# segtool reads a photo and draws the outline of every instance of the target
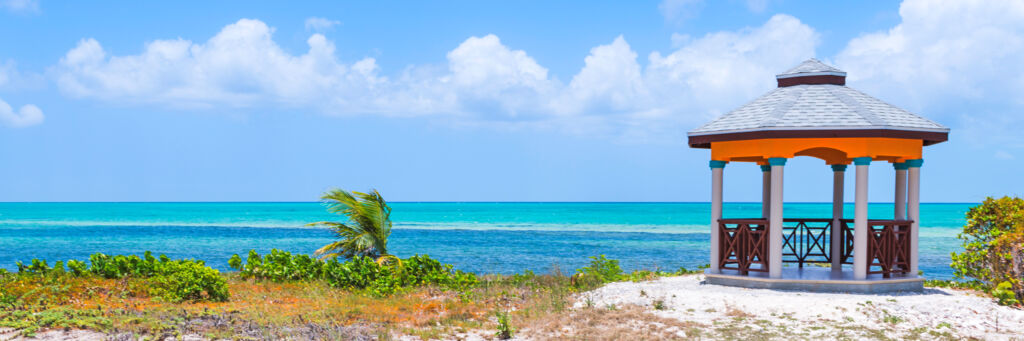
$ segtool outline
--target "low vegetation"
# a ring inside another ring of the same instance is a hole
[[[548,274],[478,275],[458,271],[427,256],[414,256],[395,262],[379,263],[366,256],[344,261],[322,259],[275,250],[265,256],[251,251],[245,260],[236,255],[228,261],[238,272],[220,273],[199,261],[170,259],[166,257],[94,254],[88,261],[57,262],[52,266],[42,259],[18,265],[18,272],[0,271],[0,327],[15,328],[21,335],[31,335],[41,329],[83,328],[119,336],[164,338],[192,334],[210,338],[299,339],[331,339],[388,338],[393,335],[412,335],[429,338],[475,331],[499,337],[511,337],[523,329],[543,330],[552,316],[568,313],[575,293],[592,289],[609,281],[654,279],[660,276],[693,272],[685,269],[673,272],[655,271],[623,272],[616,261],[599,256],[571,277],[555,268]]]
[[[425,255],[419,255],[391,263],[379,263],[369,257],[357,256],[342,263],[335,258],[325,261],[305,255],[296,255],[275,249],[269,254],[261,256],[254,250],[250,251],[245,263],[237,253],[229,261],[229,265],[239,271],[240,277],[279,282],[290,281],[321,281],[332,287],[365,292],[378,296],[387,296],[403,290],[430,285],[452,290],[462,290],[473,287],[479,282],[475,274],[454,270],[452,265],[444,264]]]
[[[84,262],[76,260],[68,260],[66,270],[63,262],[57,260],[51,268],[45,260],[33,259],[29,265],[17,262],[18,274],[17,278],[30,281],[41,278],[86,277],[97,277],[107,279],[137,280],[144,279],[144,285],[130,288],[133,295],[148,295],[158,297],[171,302],[190,300],[226,301],[229,297],[226,283],[218,271],[205,265],[203,261],[193,260],[172,260],[162,254],[158,259],[147,251],[142,258],[136,255],[126,255],[109,256],[101,253],[91,254],[89,266]]]
[[[1024,199],[1013,197],[1005,197],[997,199],[989,197],[981,205],[973,207],[966,214],[967,223],[958,237],[963,241],[964,253],[952,253],[952,267],[956,276],[961,279],[970,279],[969,286],[988,292],[1002,305],[1020,305],[1024,300]]]

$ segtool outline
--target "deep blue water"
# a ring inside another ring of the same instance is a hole
[[[428,254],[463,270],[481,273],[514,273],[528,269],[545,273],[556,266],[564,272],[570,272],[586,263],[587,257],[602,254],[620,261],[627,270],[642,268],[676,269],[681,266],[692,268],[707,263],[709,203],[392,203],[394,227],[389,248],[396,255]],[[320,203],[0,203],[0,268],[14,269],[16,262],[39,258],[50,260],[86,259],[90,253],[137,254],[147,250],[177,258],[198,258],[217,268],[226,269],[229,255],[255,249],[262,253],[274,248],[307,254],[332,240],[333,236],[327,229],[303,226],[310,222],[341,218],[326,213]],[[922,204],[922,230],[920,234],[921,269],[931,278],[950,278],[949,253],[960,249],[956,236],[964,222],[964,214],[971,204]],[[786,217],[827,217],[831,215],[831,204],[813,203],[785,203]],[[760,215],[760,204],[728,203],[723,214],[727,217],[752,217]],[[871,204],[869,217],[882,219],[891,217],[892,204]],[[848,205],[846,212],[852,214],[852,206]]]

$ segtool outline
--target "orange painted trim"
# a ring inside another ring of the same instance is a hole
[[[781,139],[760,139],[731,141],[711,142],[711,160],[749,162],[766,163],[768,158],[775,157],[792,158],[796,156],[810,156],[824,160],[828,164],[850,164],[854,157],[870,157],[874,160],[894,162],[902,162],[909,159],[922,159],[923,140],[894,138],[783,138]]]

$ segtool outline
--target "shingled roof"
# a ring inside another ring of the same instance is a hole
[[[745,105],[726,114],[688,133],[691,147],[710,148],[710,142],[762,138],[815,137],[892,137],[922,139],[926,145],[942,142],[947,139],[949,129],[937,123],[845,86],[845,72],[814,59],[810,59],[791,69],[776,76],[779,87]]]

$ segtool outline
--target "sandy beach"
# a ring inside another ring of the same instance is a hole
[[[611,283],[593,291],[581,294],[573,309],[619,309],[626,306],[641,306],[643,313],[700,326],[705,337],[730,339],[744,335],[756,335],[776,339],[822,339],[845,338],[855,339],[910,338],[915,336],[925,339],[950,338],[954,339],[973,338],[989,340],[1011,340],[1024,338],[1024,310],[997,305],[992,299],[969,291],[927,287],[923,293],[862,294],[801,292],[738,288],[703,284],[702,274],[664,278],[640,283],[626,282]],[[691,338],[686,329],[679,329],[671,333],[680,338]]]

